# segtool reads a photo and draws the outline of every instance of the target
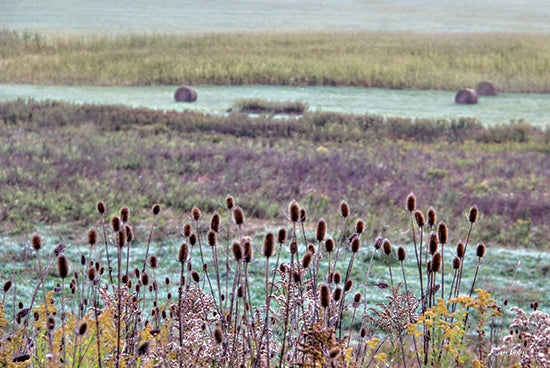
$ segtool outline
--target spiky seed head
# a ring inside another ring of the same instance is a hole
[[[344,285],[344,290],[347,292],[349,292],[353,286],[353,281],[352,279],[348,279],[348,281],[347,279]]]
[[[420,228],[424,227],[425,223],[425,219],[423,213],[419,210],[415,210],[414,213],[415,220],[418,227]]]
[[[434,226],[436,222],[436,212],[434,208],[432,207],[431,206],[428,210],[427,215],[428,219],[427,221],[429,226]]]
[[[384,240],[382,237],[379,237],[375,240],[374,245],[375,251],[381,248],[383,244]]]
[[[149,341],[145,341],[139,345],[137,350],[138,356],[142,356],[147,354],[149,350],[149,345],[150,345]]]
[[[84,254],[81,255],[81,260],[80,262],[82,266],[86,265],[86,258]]]
[[[152,211],[153,215],[156,216],[160,213],[161,208],[159,204],[155,204],[154,206],[153,204]]]
[[[250,263],[253,257],[253,253],[252,240],[250,237],[246,237],[243,239],[244,251],[244,262],[249,263]]]
[[[92,246],[96,244],[97,242],[98,237],[98,233],[96,229],[94,228],[90,228],[87,234],[87,240],[89,245]]]
[[[67,259],[64,255],[60,255],[58,258],[58,270],[59,276],[63,279],[67,277],[69,273],[69,267]]]
[[[234,207],[235,203],[234,198],[232,196],[228,195],[225,200],[226,202],[226,208],[230,210]]]
[[[170,279],[171,278],[167,277],[165,279],[165,284],[168,285],[170,284]]]
[[[189,237],[189,244],[190,242],[191,246],[193,246],[197,243],[198,239],[197,235],[195,233],[191,233]]]
[[[182,230],[182,234],[186,237],[188,237],[190,236],[192,231],[192,227],[190,223],[185,223]]]
[[[428,243],[428,250],[431,255],[432,255],[438,251],[438,237],[437,233],[433,232],[431,232],[429,236]]]
[[[31,242],[33,249],[37,250],[37,251],[41,249],[42,245],[41,237],[37,234],[33,234],[31,238]]]
[[[327,238],[325,241],[325,248],[326,252],[330,253],[334,251],[335,247],[335,241],[331,238]]]
[[[438,226],[438,234],[439,242],[442,244],[446,244],[448,240],[448,230],[447,226],[444,222],[440,222]]]
[[[286,242],[287,235],[287,231],[286,228],[280,227],[277,234],[278,236],[277,242],[280,244],[282,244]]]
[[[314,245],[310,243],[309,243],[307,247],[307,250],[313,254],[315,254],[316,250]]]
[[[295,239],[293,239],[290,244],[289,247],[290,253],[292,254],[296,254],[298,251],[298,245]]]
[[[211,246],[215,246],[217,243],[217,239],[216,232],[212,230],[209,230],[207,234],[207,243]]]
[[[432,258],[432,270],[434,273],[439,271],[441,268],[441,264],[442,258],[441,253],[438,252],[434,254]]]
[[[234,208],[233,213],[233,219],[236,225],[241,226],[243,223],[244,225],[244,213],[242,209],[242,208],[237,206],[237,207]]]
[[[12,286],[12,282],[11,280],[7,280],[4,284],[3,287],[4,293],[6,293],[10,290]]]
[[[194,269],[191,273],[191,276],[193,280],[197,283],[200,281],[200,277],[199,273],[195,270]]]
[[[79,326],[78,330],[78,334],[81,336],[85,335],[87,331],[88,325],[86,322],[82,322]]]
[[[416,209],[416,199],[413,193],[411,192],[407,197],[405,203],[405,207],[407,211],[412,212]]]
[[[213,336],[216,343],[217,344],[221,344],[223,341],[223,334],[222,329],[218,326],[216,326],[213,331]]]
[[[320,303],[323,308],[327,308],[330,304],[330,292],[329,287],[325,284],[324,284],[320,286]]]
[[[339,284],[341,281],[341,273],[337,271],[333,273],[333,281],[335,284]]]
[[[326,221],[322,218],[318,221],[316,229],[316,238],[318,241],[322,241],[324,240],[326,235],[327,227]]]
[[[147,286],[149,283],[149,277],[146,271],[143,271],[141,274],[141,283],[143,286]]]
[[[475,205],[471,207],[469,211],[468,218],[469,222],[473,223],[477,222],[479,214],[479,211],[477,205]]]
[[[432,261],[430,260],[426,263],[426,267],[427,273],[432,273],[433,269],[432,271]]]
[[[91,281],[95,280],[96,276],[96,272],[97,272],[96,268],[92,266],[87,269],[87,276],[90,281]]]
[[[367,333],[366,328],[364,327],[362,327],[360,331],[360,334],[361,338],[365,338]]]
[[[365,224],[364,220],[360,219],[358,219],[355,225],[356,233],[360,235],[361,234],[364,232],[365,228]]]
[[[342,201],[340,204],[340,215],[345,218],[347,218],[350,214],[350,209],[349,205],[346,201]]]
[[[99,214],[104,214],[106,210],[105,204],[101,201],[98,201],[96,207],[97,210]]]
[[[329,354],[330,359],[337,359],[341,352],[341,349],[338,347],[332,347],[334,348],[330,349]]]
[[[140,271],[138,267],[135,267],[134,272],[136,278],[139,279],[140,279]]]
[[[389,256],[392,252],[392,246],[389,240],[388,239],[384,239],[382,246],[384,254]]]
[[[313,253],[309,251],[307,251],[304,255],[303,259],[302,260],[302,265],[304,269],[308,269],[311,264],[313,259]]]
[[[124,223],[128,222],[130,216],[130,212],[128,207],[122,207],[119,214],[121,221]]]
[[[483,243],[479,243],[477,246],[476,253],[477,257],[481,258],[484,257],[486,249],[486,247]]]
[[[299,221],[303,223],[307,221],[307,212],[305,208],[300,208],[300,219]]]
[[[359,303],[361,302],[362,294],[360,292],[356,292],[354,296],[354,301],[355,303]]]
[[[275,249],[274,236],[272,232],[267,232],[264,239],[263,248],[263,254],[265,257],[269,257],[273,256]]]
[[[461,261],[459,257],[455,257],[453,260],[452,266],[455,270],[459,269],[461,265]]]
[[[351,250],[353,253],[357,253],[359,251],[360,247],[360,241],[358,236],[354,236],[351,242]]]
[[[242,260],[243,256],[243,251],[240,243],[238,242],[233,242],[232,249],[233,255],[236,261],[240,262]]]
[[[244,287],[241,285],[240,284],[237,290],[237,295],[240,299],[241,298],[244,296]]]
[[[220,229],[220,225],[221,221],[220,215],[216,212],[211,216],[210,223],[210,230],[211,230],[217,233]]]
[[[200,219],[202,216],[201,210],[197,207],[195,205],[192,209],[191,214],[192,218],[196,221]]]
[[[406,252],[403,246],[399,246],[397,252],[397,257],[400,262],[403,262],[406,258]]]
[[[157,268],[158,264],[158,259],[155,255],[151,255],[149,258],[149,264],[153,269]]]
[[[327,277],[327,281],[330,285],[333,281],[333,277],[334,273],[332,272],[330,272]]]
[[[300,213],[300,209],[298,203],[294,200],[292,200],[289,205],[289,217],[292,222],[298,222],[300,219],[301,218]]]
[[[110,221],[112,229],[116,232],[120,231],[121,227],[121,221],[119,217],[115,215],[111,217],[111,221]]]
[[[336,287],[333,292],[333,293],[332,297],[335,302],[338,302],[342,297],[343,291],[341,287]]]
[[[301,281],[301,273],[297,270],[295,270],[294,272],[293,279],[294,277],[294,282],[295,284],[299,284]]]
[[[286,274],[287,266],[283,263],[281,263],[279,266],[279,271],[284,274],[285,272]]]
[[[458,242],[456,250],[457,256],[457,257],[462,258],[464,257],[465,253],[465,247],[463,243],[462,242]]]
[[[51,315],[49,316],[48,317],[46,323],[47,330],[52,331],[55,327],[55,318]]]
[[[105,269],[102,265],[99,269],[99,271],[98,271],[100,275],[103,275],[105,270]]]
[[[126,231],[120,231],[117,233],[117,237],[118,241],[117,242],[119,247],[122,247],[126,245],[127,240]]]

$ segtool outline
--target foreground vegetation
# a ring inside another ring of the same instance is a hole
[[[497,303],[486,290],[479,289],[480,266],[491,249],[473,239],[472,228],[479,226],[479,210],[475,205],[466,212],[467,231],[453,236],[462,240],[451,246],[449,229],[433,207],[424,213],[417,209],[416,197],[410,193],[399,212],[406,220],[413,249],[393,246],[389,239],[366,240],[373,234],[362,219],[354,216],[348,203],[343,200],[338,206],[339,224],[332,230],[324,219],[309,221],[308,210],[292,200],[284,212],[285,222],[259,237],[250,237],[244,212],[232,196],[226,196],[223,212],[206,215],[197,207],[192,208],[180,229],[180,246],[173,252],[150,253],[151,240],[162,208],[156,203],[150,211],[151,220],[146,240],[136,240],[131,211],[125,206],[111,215],[101,200],[95,207],[99,222],[88,230],[80,259],[69,259],[64,242],[54,246],[46,245],[39,234],[32,235],[28,246],[33,253],[37,273],[31,298],[5,308],[5,302],[16,296],[17,278],[5,280],[0,311],[0,360],[4,366],[21,367],[141,367],[156,366],[171,367],[296,366],[334,367],[405,366],[508,367],[518,364],[527,367],[546,367],[549,362],[546,353],[550,318],[532,302],[530,313],[507,304],[515,274],[507,281],[508,287]],[[177,265],[165,280],[159,276],[159,265],[177,259]],[[382,289],[386,295],[385,302],[374,305],[370,294]],[[510,309],[516,317],[503,325],[501,315]],[[147,251],[136,261],[135,254],[139,243]],[[45,288],[44,283],[53,277],[60,281],[56,286]],[[380,263],[385,270],[375,276],[370,270]],[[404,263],[415,272],[406,275]],[[314,232],[303,231],[312,225]]]
[[[499,90],[505,92],[550,92],[550,80],[547,72],[550,59],[550,36],[526,34],[455,34],[355,33],[288,33],[204,35],[200,36],[153,35],[89,36],[52,36],[3,30],[0,34],[0,83],[18,83],[79,85],[220,84],[326,85],[453,90],[476,86],[478,82],[488,79],[494,81]]]

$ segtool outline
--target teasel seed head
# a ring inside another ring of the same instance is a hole
[[[355,229],[356,229],[356,233],[359,235],[363,233],[365,229],[365,224],[364,220],[360,219],[359,218],[356,222]]]
[[[121,221],[124,223],[128,222],[130,216],[130,212],[128,207],[122,207],[119,214]]]
[[[250,237],[246,237],[243,239],[244,251],[244,262],[246,263],[250,263],[253,257],[253,253],[252,240]]]
[[[97,242],[98,237],[98,233],[96,229],[94,228],[90,228],[87,234],[87,240],[89,245],[92,246],[96,244]]]
[[[151,255],[149,258],[149,264],[153,269],[157,268],[158,264],[158,259],[155,255]]]
[[[330,304],[330,292],[329,287],[325,284],[324,284],[320,286],[320,303],[323,308],[327,308]]]
[[[310,243],[309,243],[307,247],[307,250],[313,254],[311,255],[315,254],[316,250],[314,244]]]
[[[289,205],[289,217],[292,222],[297,222],[301,219],[300,212],[300,208],[298,204],[295,200],[292,200]]]
[[[367,333],[366,328],[364,327],[362,327],[360,331],[360,334],[361,338],[365,338]]]
[[[333,273],[333,281],[335,284],[339,284],[341,281],[341,273],[337,271]]]
[[[421,228],[425,226],[425,219],[423,213],[419,210],[415,210],[414,213],[415,220],[418,227]]]
[[[12,286],[12,282],[11,280],[7,280],[4,284],[3,288],[4,292],[5,293],[6,293],[10,290]]]
[[[437,252],[432,257],[432,270],[434,273],[439,272],[439,271],[441,268],[441,262],[442,260],[441,253]]]
[[[354,236],[351,242],[351,250],[353,253],[357,253],[359,251],[360,247],[360,241],[358,237],[359,236]]]
[[[200,281],[200,277],[199,273],[195,270],[194,269],[191,273],[191,276],[193,280],[197,283]]]
[[[211,230],[217,233],[220,229],[220,225],[221,221],[220,215],[216,212],[211,216],[210,223],[210,230]]]
[[[153,204],[152,211],[153,215],[156,216],[160,213],[161,208],[159,204],[155,204],[154,206]]]
[[[269,257],[273,256],[275,249],[274,236],[272,232],[268,232],[265,236],[263,246],[263,254],[265,257]]]
[[[112,229],[116,232],[120,231],[121,227],[121,221],[119,217],[115,215],[111,217],[111,221],[110,221]]]
[[[242,208],[237,206],[237,207],[234,208],[233,213],[233,219],[236,225],[241,226],[244,222],[244,213],[242,209]]]
[[[145,341],[138,346],[137,350],[137,354],[138,356],[142,356],[147,354],[149,350],[149,345],[150,345],[149,341]]]
[[[327,227],[326,221],[322,218],[318,221],[316,229],[316,238],[318,241],[322,241],[324,240],[326,235]]]
[[[307,221],[307,212],[305,208],[300,208],[300,218],[299,222],[301,222],[303,223]]]
[[[191,246],[193,246],[197,243],[198,239],[197,235],[195,233],[191,233],[189,237],[189,244],[190,242]]]
[[[41,249],[42,245],[41,237],[37,234],[33,234],[31,238],[31,242],[33,249],[37,250],[37,251]]]
[[[226,208],[230,210],[234,207],[235,203],[234,198],[232,196],[228,195],[225,200],[226,202]]]
[[[384,239],[382,246],[384,254],[389,256],[392,252],[392,246],[389,240],[388,239]]]
[[[412,212],[416,209],[416,199],[413,193],[412,192],[406,197],[405,207],[407,211]]]
[[[237,295],[240,299],[241,298],[244,296],[244,287],[241,285],[240,284],[237,290]]]
[[[49,316],[48,317],[46,323],[47,330],[52,331],[55,327],[55,318],[51,315]]]
[[[440,222],[438,226],[438,234],[439,242],[442,244],[446,244],[448,240],[448,230],[447,226],[444,222]]]
[[[136,278],[139,279],[140,279],[140,271],[138,267],[135,267],[134,272]]]
[[[307,251],[304,255],[303,259],[302,260],[302,267],[305,269],[309,268],[312,262],[313,258],[313,253],[312,253],[309,251]]]
[[[347,202],[343,200],[340,204],[340,214],[342,217],[347,218],[350,214],[350,208]]]
[[[431,255],[432,255],[438,251],[438,238],[437,233],[433,232],[431,232],[429,236],[428,245],[428,250]]]
[[[243,256],[243,251],[241,246],[239,242],[233,242],[232,249],[233,255],[236,261],[239,262],[242,260]]]
[[[481,258],[484,257],[486,249],[485,245],[483,243],[479,243],[477,246],[476,253],[477,257]]]
[[[199,208],[195,206],[192,209],[191,214],[192,218],[196,221],[200,219],[202,216],[202,214]]]
[[[360,292],[356,292],[354,296],[354,301],[355,303],[359,303],[361,302],[362,294]]]
[[[86,322],[82,322],[79,326],[78,330],[78,334],[81,336],[85,335],[87,331],[88,325]]]
[[[64,279],[65,278],[68,276],[69,272],[69,267],[67,259],[64,255],[60,255],[58,258],[58,272],[60,277]]]
[[[400,262],[403,262],[406,258],[406,252],[403,246],[399,246],[397,252],[397,257]]]
[[[98,201],[96,207],[98,213],[100,214],[104,214],[106,210],[105,204],[101,201]]]
[[[477,206],[475,205],[471,207],[469,211],[468,218],[469,222],[473,223],[477,222],[479,214],[479,211]]]
[[[81,260],[80,262],[83,267],[86,263],[86,258],[84,254],[81,255]]]
[[[147,286],[149,283],[149,277],[146,271],[143,271],[141,274],[141,283],[143,286]]]
[[[278,236],[278,240],[276,241],[280,244],[282,244],[286,242],[287,235],[287,231],[286,228],[280,227],[277,234]]]
[[[132,226],[126,224],[124,228],[124,229],[126,233],[127,242],[129,243],[133,241],[134,239],[134,232]]]
[[[461,265],[461,261],[459,257],[455,257],[453,260],[452,266],[455,270],[459,269]]]
[[[456,254],[457,252],[457,257],[462,258],[464,257],[465,253],[465,247],[463,243],[461,242],[460,241],[457,245]]]
[[[294,270],[294,276],[293,274],[294,279],[294,283],[297,284],[299,284],[301,281],[301,274],[298,270]]]
[[[207,234],[207,241],[210,246],[216,246],[217,242],[217,239],[216,232],[212,230],[209,230]]]
[[[342,298],[343,292],[342,288],[340,287],[336,287],[333,292],[333,293],[332,297],[335,302],[337,302]]]
[[[334,359],[338,358],[341,352],[341,349],[338,347],[332,347],[334,348],[330,349],[329,354],[330,359]]]
[[[384,239],[381,237],[379,237],[375,240],[374,245],[375,251],[381,248],[384,242]]]
[[[90,281],[91,281],[95,280],[97,271],[95,267],[92,266],[87,269],[87,276]]]
[[[192,231],[192,227],[190,223],[185,223],[182,230],[182,234],[186,237],[189,237],[191,235]]]
[[[334,251],[335,247],[335,241],[331,238],[327,238],[325,241],[325,248],[326,252],[330,253]]]
[[[216,343],[217,344],[221,344],[223,341],[223,334],[222,329],[218,326],[216,326],[213,331],[213,336]]]
[[[298,251],[298,245],[295,239],[294,239],[290,242],[289,249],[291,254],[296,254]]]
[[[119,247],[122,247],[127,244],[126,243],[127,240],[126,231],[119,231],[117,234],[118,241],[117,242]]]
[[[353,286],[353,281],[352,279],[348,279],[348,281],[347,279],[344,285],[344,291],[349,292]]]
[[[434,226],[436,222],[436,212],[434,208],[432,207],[431,206],[428,210],[427,214],[428,220],[428,225],[430,226]]]

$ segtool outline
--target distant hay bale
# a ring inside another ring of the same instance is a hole
[[[476,90],[478,95],[481,96],[496,96],[497,94],[497,90],[494,83],[490,81],[481,81],[477,86]]]
[[[455,103],[460,104],[477,104],[478,100],[477,92],[473,89],[466,88],[468,89],[463,89],[458,92],[455,97]]]
[[[188,86],[183,86],[179,88],[175,91],[174,97],[176,102],[192,102],[196,101],[197,97],[197,95],[196,91],[192,88]]]

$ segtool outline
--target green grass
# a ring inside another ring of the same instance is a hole
[[[466,87],[474,87],[480,80],[492,79],[502,92],[550,92],[550,80],[547,72],[550,59],[550,35],[492,33],[428,34],[382,33],[377,32],[222,34],[185,36],[169,35],[72,36],[22,35],[14,31],[5,30],[0,33],[0,83],[62,84],[69,85],[228,84],[325,85],[454,90]]]

